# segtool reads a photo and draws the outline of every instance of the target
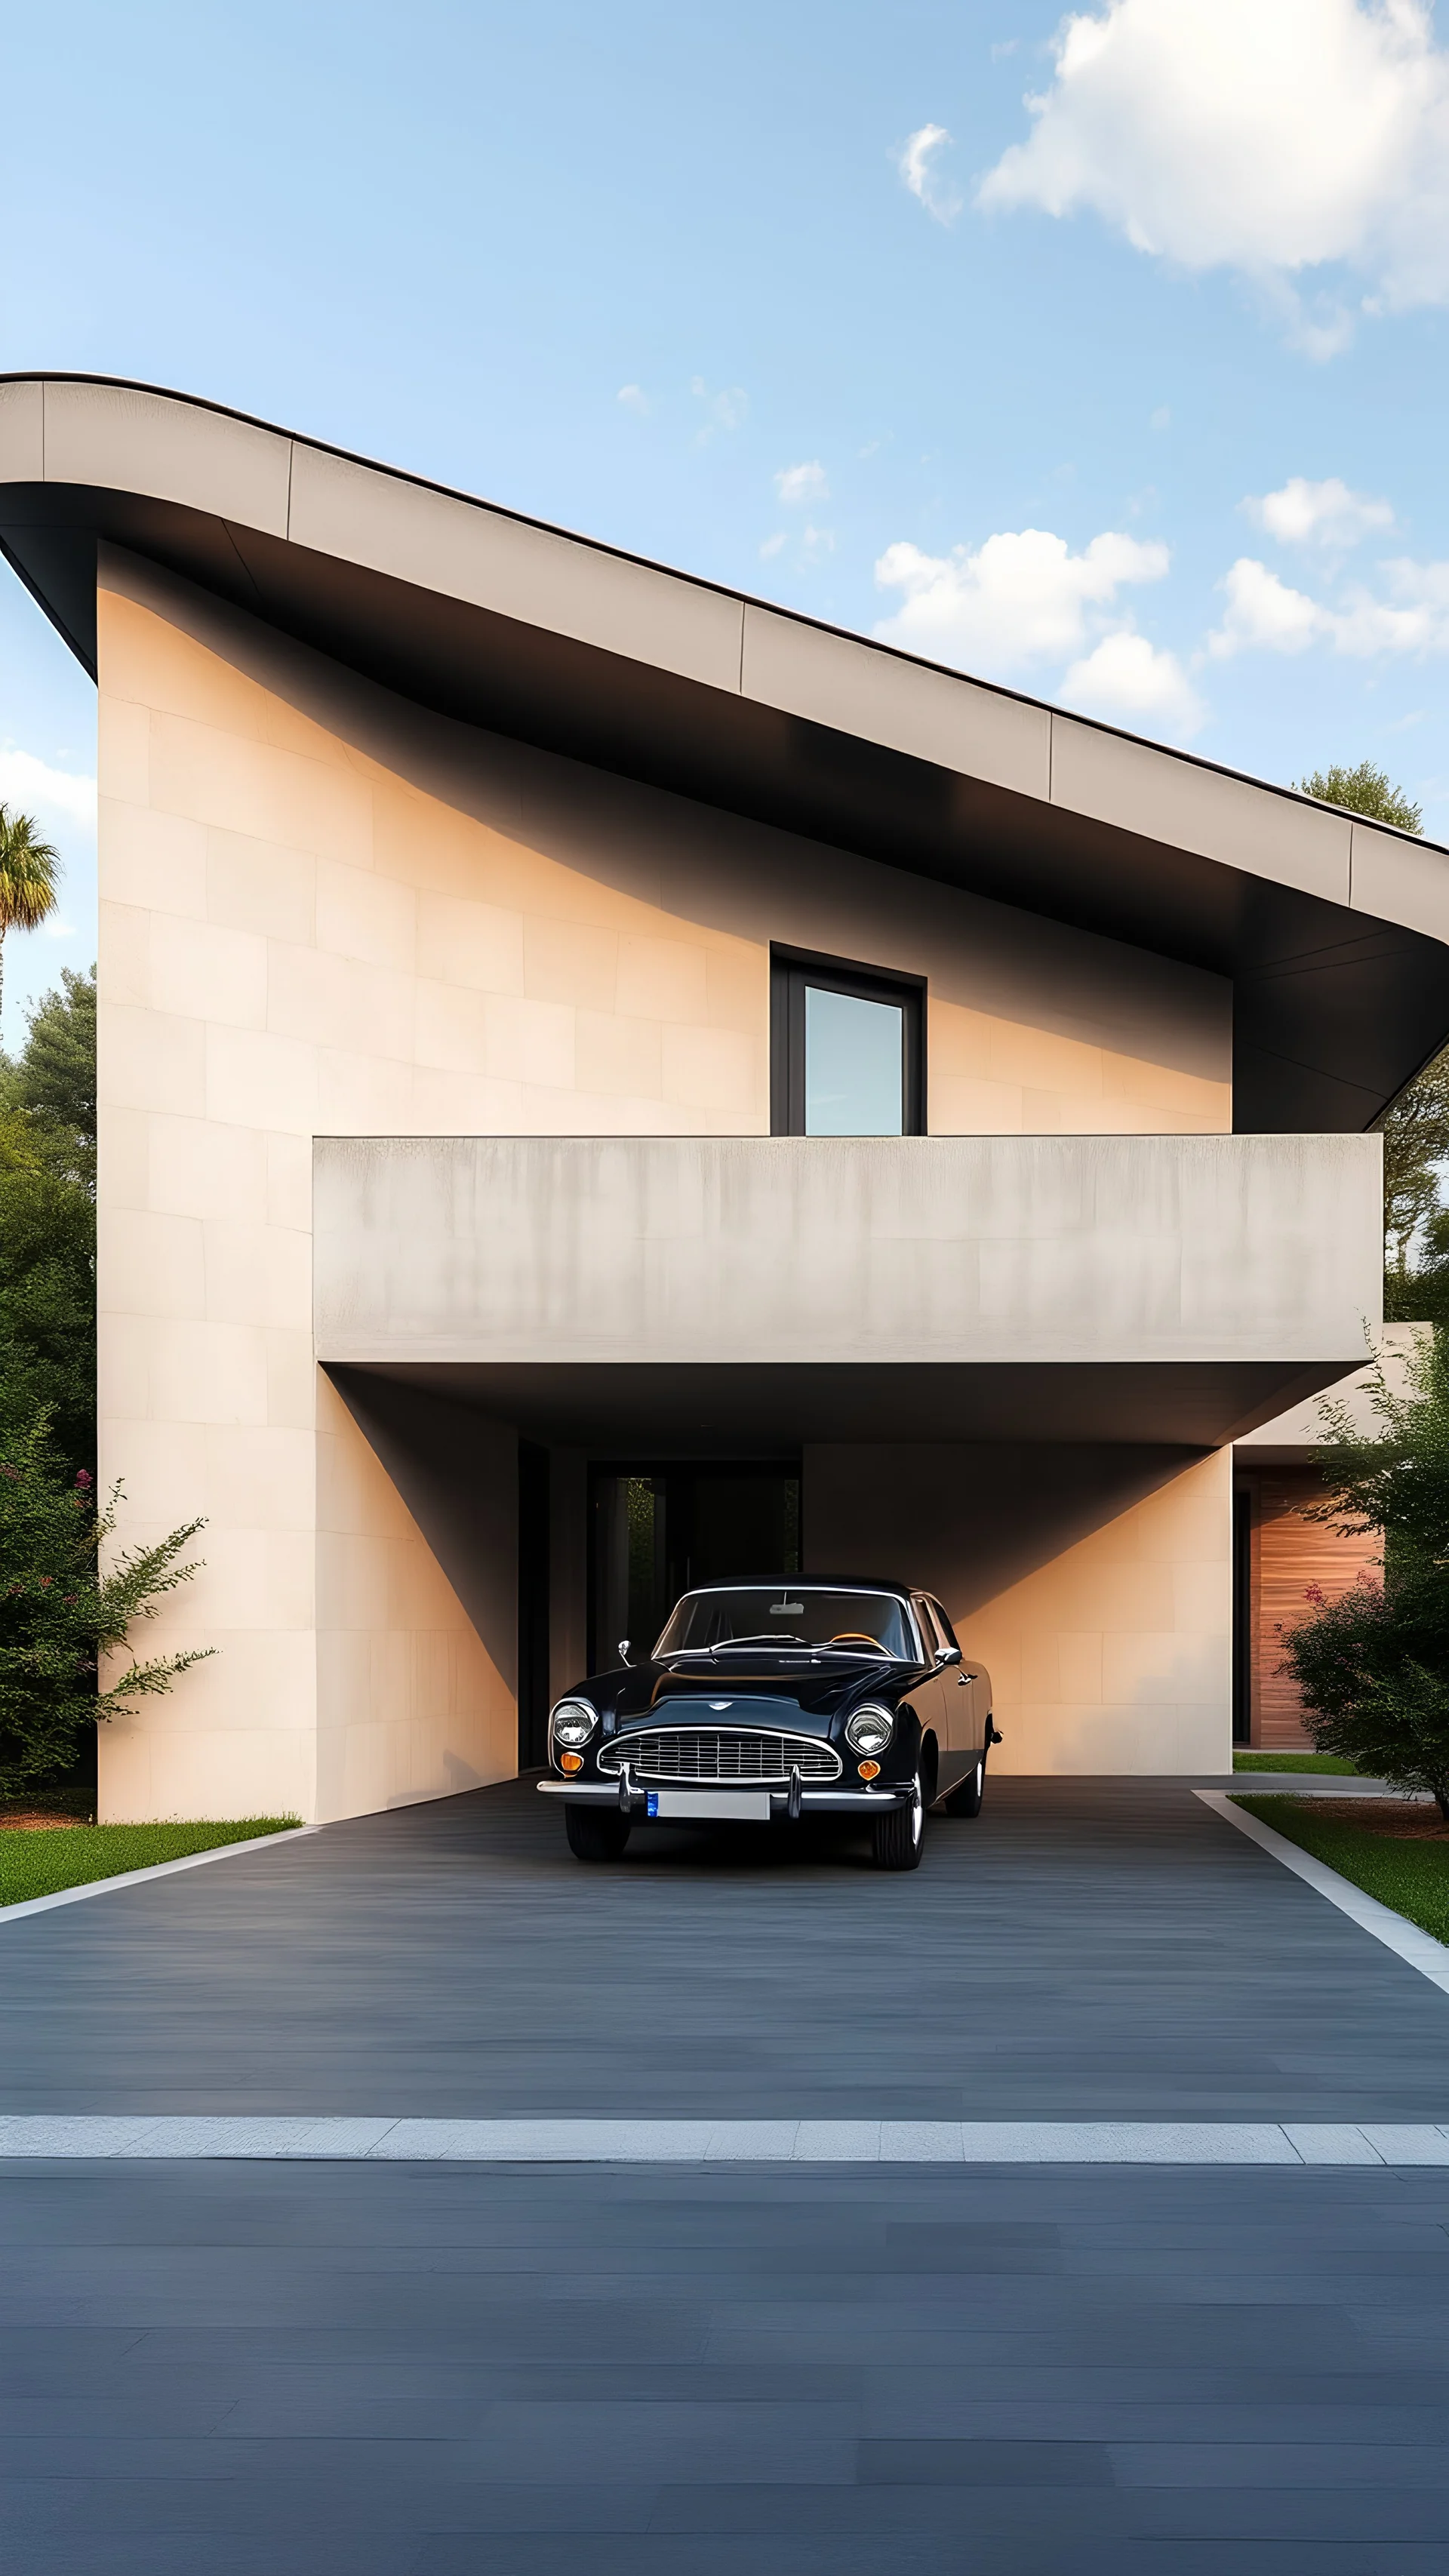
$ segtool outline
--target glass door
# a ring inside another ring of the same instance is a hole
[[[590,1670],[610,1669],[618,1660],[618,1640],[630,1639],[632,1661],[647,1655],[677,1597],[696,1584],[735,1577],[771,1580],[800,1572],[800,1481],[798,1461],[782,1462],[705,1462],[594,1466],[590,1480]]]

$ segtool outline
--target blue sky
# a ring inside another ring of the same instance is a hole
[[[1377,759],[1424,804],[1426,829],[1449,840],[1449,530],[1443,450],[1449,239],[1449,61],[1429,10],[1390,0],[1099,0],[1070,22],[1028,0],[805,0],[690,12],[649,0],[535,0],[532,7],[133,0],[126,10],[54,0],[7,30],[8,91],[39,151],[0,233],[0,366],[96,370],[188,389],[1163,738],[1278,781],[1333,760]],[[12,577],[0,570],[0,793],[40,816],[69,862],[62,931],[7,939],[5,1036],[14,1044],[23,999],[94,954],[93,693]]]

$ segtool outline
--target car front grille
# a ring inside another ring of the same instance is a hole
[[[798,1768],[802,1781],[835,1780],[841,1773],[841,1762],[833,1749],[823,1741],[767,1731],[752,1732],[703,1728],[643,1731],[619,1738],[599,1752],[600,1769],[617,1773],[626,1761],[635,1778],[700,1782],[788,1782],[792,1768]]]

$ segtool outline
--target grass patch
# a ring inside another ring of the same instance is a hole
[[[1346,1758],[1316,1753],[1277,1753],[1235,1750],[1233,1756],[1234,1772],[1302,1773],[1360,1777],[1358,1765]]]
[[[287,1816],[240,1820],[68,1826],[30,1830],[0,1829],[0,1907],[254,1838],[292,1829],[301,1819]]]
[[[1235,1798],[1234,1802],[1438,1940],[1449,1943],[1449,1841],[1407,1840],[1371,1831],[1361,1824],[1304,1812],[1298,1801],[1288,1796]]]

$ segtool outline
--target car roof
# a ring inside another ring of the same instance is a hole
[[[908,1601],[925,1587],[883,1578],[854,1575],[844,1576],[791,1574],[784,1576],[737,1577],[692,1584],[678,1597],[682,1599],[735,1590],[768,1590],[793,1586],[796,1590],[874,1592],[892,1596],[902,1601]]]

